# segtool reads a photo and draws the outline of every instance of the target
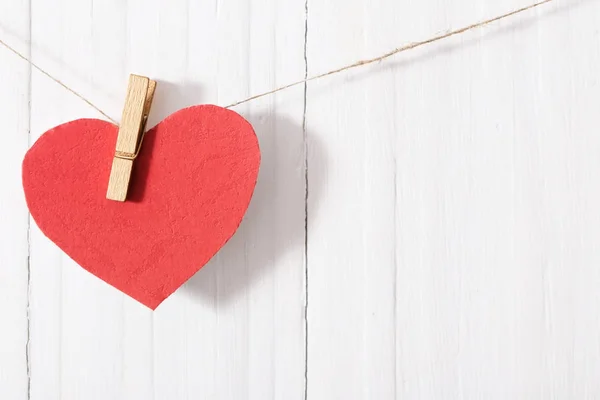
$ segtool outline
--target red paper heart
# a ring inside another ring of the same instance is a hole
[[[23,184],[29,210],[42,232],[85,269],[153,310],[211,259],[236,231],[249,204],[256,182],[260,161],[260,153],[256,136],[250,124],[235,112],[217,106],[203,105],[180,110],[146,133],[141,151],[135,162],[127,201],[123,203],[105,199],[118,130],[115,125],[97,119],[81,119],[61,125],[43,134],[27,153],[23,162]]]

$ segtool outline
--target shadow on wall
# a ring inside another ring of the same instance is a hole
[[[304,272],[305,224],[310,225],[315,216],[309,213],[307,222],[305,212],[306,188],[304,158],[304,135],[302,126],[283,117],[263,115],[244,115],[253,126],[259,139],[262,157],[261,166],[255,191],[247,212],[238,231],[213,259],[184,285],[185,291],[202,300],[218,304],[227,304],[244,295],[253,285],[260,285],[260,281],[269,275],[286,275],[298,283],[299,288],[303,284]],[[309,155],[311,159],[318,158],[322,167],[324,158],[314,138],[306,136],[310,144]],[[311,186],[308,193],[311,198],[311,204],[316,204],[320,196],[321,188]]]
[[[323,172],[325,164],[325,158],[316,138],[308,132],[305,137],[301,121],[296,122],[275,113],[247,113],[240,113],[251,123],[257,135],[261,151],[261,166],[254,194],[246,214],[238,230],[230,240],[213,258],[180,289],[203,303],[226,305],[243,295],[270,275],[285,275],[302,287],[304,275],[305,226],[314,220],[316,212],[311,212],[306,221],[305,139],[309,142],[308,154],[311,160],[315,160]],[[148,126],[152,127],[169,115],[182,108],[203,103],[202,88],[197,85],[180,85],[159,81]],[[310,186],[309,193],[311,205],[318,204],[321,188]]]

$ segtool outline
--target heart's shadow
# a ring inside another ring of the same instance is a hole
[[[278,287],[287,291],[297,287],[299,296],[304,286],[306,232],[315,216],[321,189],[316,183],[307,188],[305,164],[305,139],[309,142],[308,155],[311,160],[318,160],[319,166],[323,167],[324,157],[315,137],[304,134],[302,125],[276,115],[244,115],[253,126],[259,139],[262,160],[256,188],[251,203],[238,231],[213,259],[189,280],[183,287],[186,292],[199,299],[215,304],[227,303],[249,293],[253,289],[274,291]],[[307,219],[306,208],[307,192],[310,197],[311,209]],[[264,289],[256,289],[264,285]],[[308,173],[318,173],[313,170]]]
[[[251,123],[258,137],[261,151],[261,164],[257,184],[248,210],[238,230],[225,246],[177,292],[189,295],[203,303],[225,305],[255,289],[262,290],[261,285],[273,285],[273,291],[277,287],[286,290],[297,288],[299,296],[304,289],[306,232],[312,221],[316,218],[323,179],[313,179],[315,174],[325,170],[326,158],[316,137],[309,132],[305,134],[301,123],[275,113],[246,113],[236,110]],[[183,86],[161,81],[158,86],[149,121],[149,127],[181,108],[203,103],[202,88],[194,85],[187,84]],[[305,154],[308,154],[311,165],[311,183],[307,190],[305,163]],[[311,206],[307,217],[306,208],[307,192]],[[308,142],[308,152],[304,149]]]

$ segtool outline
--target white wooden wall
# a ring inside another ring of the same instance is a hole
[[[0,400],[146,400],[211,399],[222,400],[557,399],[600,399],[600,0],[555,0],[553,4],[503,22],[410,52],[378,64],[310,83],[235,108],[255,125],[264,158],[256,192],[242,227],[224,249],[203,269],[153,313],[81,269],[40,233],[28,214],[21,189],[20,164],[26,150],[44,131],[62,122],[99,114],[0,46]],[[226,105],[251,95],[422,39],[531,4],[530,0],[223,0],[0,0],[0,37],[117,119],[121,114],[128,73],[140,73],[159,80],[151,125],[183,106],[202,103]]]

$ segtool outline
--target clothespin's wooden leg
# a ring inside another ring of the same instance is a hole
[[[146,123],[151,106],[156,86],[156,82],[144,77],[131,74],[120,128],[117,139],[116,150],[111,170],[107,193],[107,199],[118,201],[125,201],[128,189],[134,161],[140,150]]]

